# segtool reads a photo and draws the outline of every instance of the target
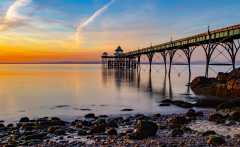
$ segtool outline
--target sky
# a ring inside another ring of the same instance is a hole
[[[208,26],[212,29],[238,24],[240,19],[239,9],[240,5],[240,0],[203,0],[199,1],[195,0],[0,0],[0,63],[21,63],[69,61],[75,62],[84,61],[99,61],[101,53],[105,51],[112,52],[119,45],[123,46],[124,51],[128,51],[148,46],[165,42],[170,40],[170,38],[176,39],[187,36],[206,31]]]

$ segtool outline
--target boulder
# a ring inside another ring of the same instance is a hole
[[[229,75],[230,76],[228,73],[219,72],[217,76],[217,80],[223,82],[225,82],[230,79]]]
[[[155,136],[157,132],[158,128],[157,124],[151,121],[145,120],[139,120],[137,123],[136,127],[133,133],[129,135],[129,138],[132,139],[142,139],[147,138],[153,136]]]
[[[223,72],[218,73],[217,77],[215,78],[198,77],[194,79],[191,83],[191,87],[194,93],[196,94],[205,95],[209,95],[223,97],[239,97],[240,95],[240,68],[234,70],[229,73],[221,73]]]

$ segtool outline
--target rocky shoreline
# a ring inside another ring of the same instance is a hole
[[[212,78],[200,77],[195,78],[191,83],[191,88],[194,92],[195,94],[202,95],[209,95],[213,96],[229,98],[230,97],[240,97],[240,68],[236,69],[235,69],[228,73],[225,73],[219,72],[216,78]]]
[[[187,113],[183,114],[177,114],[165,115],[157,114],[147,115],[139,114],[128,116],[110,117],[106,115],[96,116],[92,113],[87,114],[84,118],[70,122],[66,122],[56,117],[49,118],[47,117],[33,120],[26,117],[21,118],[18,123],[5,125],[1,122],[0,127],[0,146],[47,146],[126,146],[164,146],[168,147],[177,146],[206,146],[210,145],[225,146],[239,146],[240,142],[240,131],[236,130],[240,128],[240,112],[236,111],[229,113],[222,113],[215,111],[197,111],[193,109],[189,109]],[[228,135],[222,130],[225,126],[228,132]],[[231,133],[227,127],[236,131]],[[206,130],[200,128],[210,128]],[[211,124],[213,126],[206,127]]]

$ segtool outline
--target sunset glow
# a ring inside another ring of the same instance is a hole
[[[175,39],[196,33],[206,31],[208,24],[212,29],[225,26],[227,24],[234,24],[239,22],[240,13],[232,13],[239,9],[238,5],[239,1],[235,0],[229,1],[225,0],[217,1],[210,1],[206,0],[199,2],[188,1],[190,0],[168,2],[161,0],[141,0],[143,1],[135,0],[92,0],[86,1],[50,0],[0,0],[0,63],[16,63],[63,62],[100,61],[99,57],[103,51],[111,52],[120,44],[125,50],[132,50],[167,41],[172,37]]]

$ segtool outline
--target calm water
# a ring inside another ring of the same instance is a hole
[[[141,72],[140,74],[135,72],[125,72],[107,71],[102,69],[101,65],[0,65],[0,120],[13,121],[17,120],[22,116],[36,117],[49,116],[58,116],[64,119],[73,119],[84,115],[84,114],[92,112],[98,114],[118,115],[119,114],[129,113],[130,112],[122,112],[121,109],[128,108],[134,109],[131,113],[154,113],[152,112],[168,113],[181,112],[185,110],[173,106],[167,107],[159,107],[158,103],[165,98],[180,99],[188,100],[188,96],[195,97],[186,85],[188,82],[188,73],[187,66],[173,66],[173,69],[171,79],[166,78],[164,74],[164,69],[162,65],[154,65],[151,76],[148,71],[148,65],[142,65]],[[198,66],[192,66],[192,79],[197,75],[204,75],[204,66]],[[210,70],[210,75],[215,77],[216,73],[213,71],[227,71],[229,67],[220,67],[213,67],[214,70]],[[84,111],[80,109],[92,109],[89,111]]]

